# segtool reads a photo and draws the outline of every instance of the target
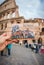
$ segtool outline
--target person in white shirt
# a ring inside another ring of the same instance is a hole
[[[36,51],[34,52],[37,53],[38,53],[38,44],[37,44],[35,39],[32,40],[31,49]]]

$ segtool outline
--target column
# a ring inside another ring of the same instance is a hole
[[[15,15],[16,18],[20,17],[19,16],[18,8],[16,8]]]
[[[4,18],[4,15],[2,15],[1,20],[5,19]]]
[[[12,18],[12,10],[10,10],[10,18]]]
[[[5,13],[4,19],[7,19],[7,14],[9,13]]]
[[[23,20],[22,18],[21,23],[24,23],[24,19]]]
[[[40,23],[40,32],[42,32],[42,23]]]
[[[0,22],[1,20],[1,15],[0,17]]]
[[[8,19],[12,18],[12,11],[10,9],[8,16],[7,17]]]
[[[3,23],[3,30],[5,30],[5,23]]]
[[[0,25],[0,31],[1,29],[1,23]]]
[[[12,18],[15,18],[15,12],[16,11],[12,12]]]

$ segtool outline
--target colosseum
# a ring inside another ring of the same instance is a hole
[[[18,23],[20,27],[21,25],[20,29],[23,30],[27,28],[30,29],[28,30],[33,32],[36,39],[38,39],[40,35],[42,37],[43,41],[44,44],[44,19],[40,18],[34,18],[33,20],[31,19],[26,20],[24,17],[19,15],[19,11],[18,10],[19,8],[15,1],[16,0],[6,0],[1,4],[0,5],[0,35],[5,32],[9,32],[12,26],[14,26],[16,24],[17,25]],[[23,40],[23,39],[22,38],[22,40]],[[29,40],[29,39],[28,38],[28,40]],[[30,38],[30,40],[31,40],[31,39]]]

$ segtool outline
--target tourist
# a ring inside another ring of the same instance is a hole
[[[38,51],[38,43],[37,45],[35,38],[33,41],[32,39],[31,49],[36,51],[35,52],[36,54]]]
[[[42,45],[42,38],[40,36],[38,39],[38,52],[41,47]]]
[[[1,51],[1,56],[3,56],[3,51],[5,50]]]
[[[25,47],[28,48],[28,41],[26,40],[24,40]]]
[[[8,55],[10,56],[11,55],[11,51],[12,45],[11,43],[7,45]]]

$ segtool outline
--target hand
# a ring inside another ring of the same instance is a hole
[[[12,42],[18,43],[20,41],[17,39],[13,39]]]
[[[18,43],[20,41],[16,39],[11,40],[13,39],[7,39],[5,42],[6,45],[13,43]]]

